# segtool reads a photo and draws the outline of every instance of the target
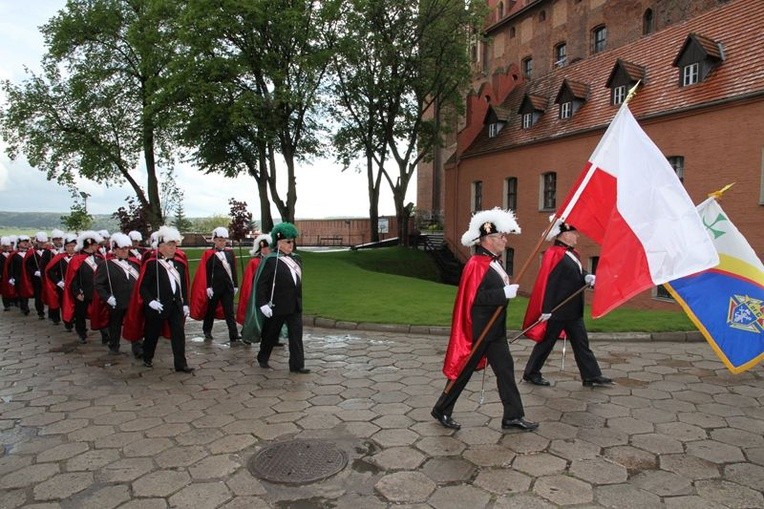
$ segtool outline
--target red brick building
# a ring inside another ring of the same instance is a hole
[[[506,261],[509,271],[518,272],[533,250],[551,214],[566,195],[617,110],[628,88],[640,80],[641,87],[629,106],[643,128],[671,162],[695,203],[732,181],[737,183],[723,198],[722,206],[759,255],[764,253],[764,89],[764,4],[761,0],[656,2],[652,1],[554,0],[490,2],[492,13],[486,32],[490,39],[488,44],[477,44],[473,51],[478,79],[468,99],[465,120],[451,144],[434,158],[434,164],[420,167],[417,210],[425,220],[442,218],[447,242],[464,259],[470,253],[458,242],[474,210],[497,206],[514,208],[524,233],[511,239]],[[652,290],[629,301],[632,307],[679,309]],[[582,237],[578,245],[590,268],[597,262],[598,246]],[[539,266],[536,259],[519,283],[529,292]]]

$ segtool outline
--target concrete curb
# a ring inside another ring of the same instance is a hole
[[[450,327],[419,325],[393,324],[341,321],[309,315],[303,315],[303,324],[307,326],[330,329],[352,330],[409,334],[444,336],[448,336],[450,332]],[[589,340],[594,341],[618,341],[641,342],[701,342],[705,340],[699,331],[679,331],[673,332],[649,333],[645,332],[589,333]],[[510,330],[506,333],[508,338],[514,337],[521,331],[517,330]]]

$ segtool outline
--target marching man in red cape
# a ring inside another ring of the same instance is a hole
[[[509,350],[506,334],[506,311],[510,299],[516,297],[518,285],[512,284],[501,263],[501,255],[506,248],[508,234],[521,232],[512,212],[496,209],[474,213],[467,230],[461,238],[464,246],[477,246],[474,254],[468,261],[463,270],[453,311],[451,333],[443,370],[449,381],[444,391],[432,410],[431,415],[444,427],[458,430],[461,426],[451,417],[455,403],[475,370],[484,369],[486,360],[496,375],[499,395],[503,405],[502,429],[517,428],[528,431],[538,429],[538,424],[525,419],[521,397],[515,383],[513,359]]]
[[[86,318],[90,318],[91,329],[100,331],[103,345],[108,343],[108,311],[94,290],[95,274],[98,268],[103,262],[103,258],[98,252],[102,238],[96,231],[85,231],[79,235],[75,250],[79,252],[69,262],[65,279],[65,291],[63,299],[62,318],[65,322],[74,321],[75,329],[82,344],[87,343],[87,335]]]
[[[7,282],[8,277],[7,273],[11,255],[14,249],[11,236],[4,236],[0,238],[0,295],[2,295],[3,310],[8,312],[15,301],[10,295]]]
[[[203,320],[203,332],[205,341],[213,340],[212,329],[215,318],[225,319],[227,326],[230,343],[236,343],[240,338],[235,318],[233,301],[235,295],[238,291],[238,281],[236,263],[236,258],[232,249],[226,248],[229,235],[226,227],[216,227],[212,233],[213,248],[204,251],[194,278],[191,291],[191,317],[197,320]]]
[[[523,380],[532,384],[542,386],[549,386],[550,382],[542,377],[541,370],[559,337],[564,334],[570,341],[581,377],[584,386],[603,386],[613,384],[612,380],[603,376],[597,361],[589,345],[588,337],[583,318],[584,304],[583,289],[588,286],[593,287],[595,283],[595,276],[586,272],[575,249],[578,237],[576,228],[558,219],[547,236],[548,241],[554,241],[553,245],[544,252],[539,273],[530,298],[522,329],[530,328],[524,335],[537,342],[530,355],[524,371]]]
[[[49,309],[53,323],[57,325],[61,320],[61,310],[63,303],[65,288],[65,279],[69,264],[74,255],[77,242],[77,235],[73,234],[65,234],[62,240],[63,250],[51,259],[45,269],[45,281],[49,305]],[[65,330],[69,332],[73,329],[73,323],[70,321],[64,321]]]
[[[15,299],[19,308],[24,315],[30,315],[28,299],[33,296],[33,287],[24,263],[26,255],[30,247],[30,237],[26,235],[19,235],[17,238],[16,249],[12,251],[6,262],[6,273],[7,293],[9,298]]]

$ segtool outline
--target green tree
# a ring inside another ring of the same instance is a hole
[[[204,218],[197,218],[191,219],[193,231],[207,235],[211,235],[213,230],[217,227],[225,225],[229,223],[230,219],[229,217],[221,214],[217,214],[213,216]]]
[[[391,188],[398,221],[398,235],[402,243],[408,242],[408,219],[411,208],[405,204],[405,196],[418,163],[428,157],[434,147],[441,144],[448,126],[455,124],[444,115],[457,115],[463,108],[463,91],[470,81],[469,37],[484,19],[484,6],[478,2],[455,2],[448,0],[422,0],[413,4],[404,0],[352,0],[349,8],[353,13],[345,27],[341,57],[337,60],[340,130],[334,138],[341,154],[362,148],[366,161],[370,202],[378,201],[378,180],[381,176]],[[391,160],[394,170],[390,171],[384,163]],[[436,111],[435,115],[425,116],[427,111]]]
[[[191,85],[182,95],[188,100],[184,137],[186,145],[194,148],[194,159],[202,169],[234,176],[245,171],[257,180],[263,227],[271,229],[270,203],[275,204],[283,220],[294,221],[296,195],[295,164],[318,152],[323,100],[321,93],[333,47],[340,1],[290,0],[220,0],[213,11],[206,0],[191,0],[182,21],[182,41],[188,56],[182,66],[187,74],[181,81]],[[282,198],[277,179],[276,154],[281,155],[286,171],[286,198]]]
[[[183,202],[181,196],[181,200],[177,204],[175,210],[174,222],[174,226],[181,232],[185,232],[190,231],[193,227],[192,221],[187,218],[185,214]]]
[[[77,196],[76,191],[72,191],[72,195],[75,200],[70,209],[70,215],[60,216],[61,224],[66,230],[78,233],[90,229],[95,219],[87,212],[86,204],[84,202],[79,202],[76,197]]]
[[[80,176],[105,185],[127,182],[132,188],[138,201],[147,211],[152,227],[163,225],[157,177],[157,162],[172,162],[171,141],[165,119],[174,99],[167,87],[168,64],[174,57],[176,47],[173,27],[179,3],[171,0],[68,0],[66,7],[41,28],[46,44],[42,75],[33,74],[19,86],[6,81],[2,83],[9,104],[0,114],[0,129],[8,145],[7,153],[12,159],[23,153],[32,165],[47,173],[47,178],[69,186]]]

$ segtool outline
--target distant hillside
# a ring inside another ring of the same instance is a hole
[[[37,230],[49,231],[55,228],[63,229],[60,218],[69,213],[33,212],[10,212],[0,211],[0,229],[5,231],[18,230],[22,231]],[[102,214],[100,215],[93,215],[94,221],[92,228],[96,230],[105,229],[111,231],[115,230],[118,226],[118,222],[109,215]]]

